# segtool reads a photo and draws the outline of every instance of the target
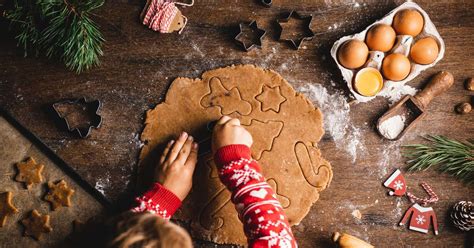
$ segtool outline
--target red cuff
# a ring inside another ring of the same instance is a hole
[[[225,164],[227,164],[233,161],[238,160],[242,158],[249,159],[251,159],[251,151],[249,147],[245,145],[241,144],[237,144],[235,145],[229,145],[222,147],[218,149],[214,156],[215,160],[216,163],[221,166]]]
[[[152,186],[153,187],[143,194],[143,198],[148,199],[146,200],[151,200],[153,204],[158,205],[159,205],[160,209],[166,210],[169,215],[172,216],[182,204],[181,200],[172,192],[170,191],[159,183],[156,183]]]

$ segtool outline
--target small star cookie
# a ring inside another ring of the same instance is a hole
[[[24,231],[25,236],[30,236],[36,239],[36,240],[40,240],[42,236],[43,233],[48,233],[52,231],[52,228],[50,224],[50,216],[48,215],[41,215],[37,210],[33,210],[28,218],[23,219],[21,222],[25,227],[25,233]]]
[[[12,204],[12,192],[2,192],[4,193],[0,193],[0,227],[3,227],[5,224],[8,216],[19,212],[17,208]]]
[[[29,189],[30,189],[33,184],[36,183],[40,183],[43,181],[42,172],[44,168],[44,166],[45,165],[36,163],[34,159],[32,157],[28,158],[26,162],[21,162],[16,164],[17,167],[19,172],[15,178],[16,181],[20,182],[24,182],[28,190]]]
[[[45,200],[51,203],[52,205],[53,210],[55,210],[60,207],[64,206],[67,207],[71,206],[71,197],[74,193],[75,191],[68,186],[66,182],[67,181],[62,180],[57,183],[56,184],[51,182],[48,183],[49,190],[50,190],[46,196],[45,195]]]

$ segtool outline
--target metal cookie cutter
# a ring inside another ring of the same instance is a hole
[[[312,20],[312,15],[304,16],[301,15],[297,12],[293,10],[289,14],[286,18],[282,19],[278,19],[277,21],[281,29],[281,31],[278,39],[281,41],[286,41],[290,43],[294,49],[298,50],[304,40],[310,40],[314,37],[314,33],[311,29],[310,25]],[[287,23],[291,20],[289,19],[296,19],[300,20],[305,21],[305,30],[301,37],[302,38],[282,38],[282,33],[283,35],[284,29],[281,23]]]
[[[52,107],[57,115],[64,123],[69,131],[77,133],[81,138],[85,138],[89,136],[92,128],[99,128],[102,122],[102,117],[97,113],[102,105],[102,103],[98,100],[91,101],[87,101],[85,97],[79,99],[65,100],[54,103]],[[61,110],[61,106],[65,105],[70,105],[83,106],[82,109],[90,118],[84,126],[72,127],[70,121],[67,120],[71,117],[71,113],[65,114]]]
[[[256,21],[255,20],[250,23],[251,24],[241,23],[239,25],[239,33],[234,37],[235,41],[241,45],[245,50],[245,51],[249,51],[254,48],[261,48],[263,39],[266,33],[266,31],[262,29],[259,28]],[[247,34],[254,35],[254,36],[251,41],[251,44],[246,44],[245,40],[241,38],[245,35],[249,35]],[[251,32],[247,32],[250,28]]]
[[[267,7],[271,7],[272,3],[272,0],[261,0],[262,4]]]
[[[217,123],[217,121],[212,121],[206,124],[206,133],[207,133],[206,137],[199,141],[198,140],[199,148],[198,153],[198,157],[211,153],[212,133],[214,128]]]

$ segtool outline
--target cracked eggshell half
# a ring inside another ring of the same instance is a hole
[[[353,79],[357,71],[353,69],[349,69],[340,64],[338,60],[338,51],[340,46],[349,40],[354,40],[365,41],[368,32],[373,26],[383,24],[392,26],[393,24],[394,18],[397,13],[404,10],[416,10],[421,14],[424,20],[424,24],[423,29],[420,34],[410,40],[404,35],[397,33],[397,41],[392,51],[392,52],[405,54],[405,56],[409,56],[410,49],[404,48],[403,52],[393,51],[398,47],[398,43],[404,40],[406,42],[404,46],[414,45],[417,41],[426,37],[432,37],[437,43],[439,50],[438,55],[434,61],[428,64],[418,64],[412,60],[410,62],[410,72],[407,77],[400,81],[384,80],[383,89],[377,94],[389,95],[390,91],[394,91],[396,87],[398,87],[410,81],[420,74],[423,71],[433,66],[444,57],[445,49],[445,45],[435,26],[427,14],[420,6],[413,2],[406,2],[394,9],[381,19],[368,26],[366,29],[359,33],[352,35],[342,37],[334,43],[331,49],[331,55],[338,66],[344,79],[346,82],[349,89],[358,102],[367,102],[375,98],[377,96],[364,96],[358,93],[354,88],[353,83]],[[389,56],[388,52],[385,56]]]

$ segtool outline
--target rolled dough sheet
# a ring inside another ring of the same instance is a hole
[[[210,135],[205,126],[225,114],[238,118],[253,136],[252,156],[259,161],[266,179],[274,189],[292,225],[298,224],[307,214],[312,204],[318,200],[320,192],[328,186],[332,178],[332,170],[329,162],[323,159],[317,145],[323,134],[322,113],[307,99],[292,88],[290,84],[276,72],[249,65],[239,65],[204,72],[202,79],[176,78],[168,90],[165,101],[146,113],[146,125],[141,137],[145,144],[141,151],[139,167],[139,186],[144,187],[150,183],[153,168],[167,141],[177,136],[183,131],[187,131],[203,144],[210,141]],[[193,237],[220,243],[246,245],[246,240],[241,223],[230,199],[230,192],[220,183],[215,165],[209,152],[204,151],[204,155],[200,156],[194,179],[192,191],[183,204],[182,208],[174,218],[190,222]],[[200,145],[201,150],[206,146]]]

